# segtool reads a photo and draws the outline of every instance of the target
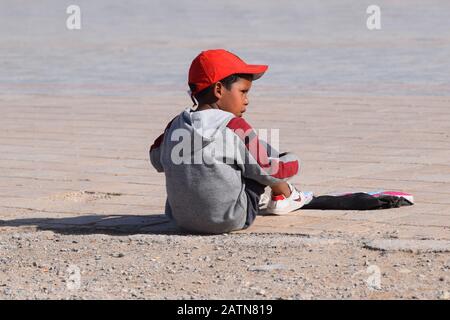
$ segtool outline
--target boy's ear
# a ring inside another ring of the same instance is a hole
[[[220,82],[218,82],[214,84],[213,91],[214,96],[218,99],[220,99],[223,93],[224,87],[222,83]]]

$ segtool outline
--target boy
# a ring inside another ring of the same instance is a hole
[[[165,173],[167,196],[165,214],[174,219],[179,227],[194,232],[215,234],[248,228],[253,222],[259,211],[261,196],[268,185],[271,189],[271,196],[265,213],[276,214],[285,214],[300,208],[311,200],[311,196],[298,191],[287,180],[299,172],[299,160],[291,153],[278,154],[270,145],[259,139],[253,129],[242,117],[249,103],[248,95],[253,81],[261,77],[269,67],[265,65],[248,65],[237,56],[224,49],[203,51],[193,61],[190,68],[188,81],[194,106],[198,103],[197,109],[187,108],[167,125],[164,133],[156,139],[150,150],[150,161],[157,171]]]

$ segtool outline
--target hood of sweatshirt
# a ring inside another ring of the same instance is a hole
[[[217,136],[222,134],[223,130],[231,119],[235,117],[232,113],[217,109],[210,109],[194,112],[191,108],[187,108],[182,113],[180,119],[182,122],[180,128],[190,131],[193,139],[201,139],[202,143],[195,143],[192,152],[198,151],[199,149],[203,148],[215,140]]]

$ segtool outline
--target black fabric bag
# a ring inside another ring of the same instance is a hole
[[[302,209],[311,209],[334,210],[364,210],[385,209],[411,205],[413,204],[404,198],[395,196],[383,195],[376,197],[363,192],[337,196],[332,196],[326,195],[314,197],[312,201],[307,205],[303,206]]]

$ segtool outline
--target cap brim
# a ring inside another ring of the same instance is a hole
[[[267,71],[268,67],[267,65],[247,65],[241,73],[248,74],[252,74],[253,76],[253,80],[256,80],[262,77],[266,71]]]

